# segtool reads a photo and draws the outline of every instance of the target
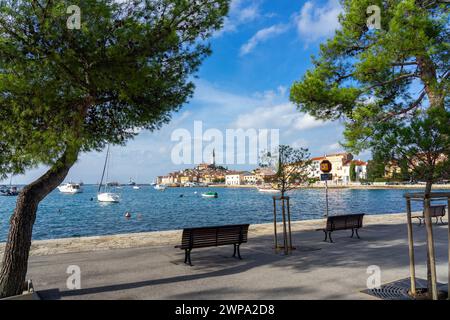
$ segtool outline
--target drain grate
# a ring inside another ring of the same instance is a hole
[[[413,300],[408,294],[410,287],[410,278],[406,278],[383,285],[378,289],[370,289],[362,291],[362,292],[378,298],[384,300]],[[416,285],[418,288],[422,287],[426,287],[427,281],[423,279],[416,279]],[[440,290],[447,291],[447,285],[445,284],[438,283],[438,287]]]

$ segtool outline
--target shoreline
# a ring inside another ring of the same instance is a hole
[[[354,189],[363,190],[396,189],[416,189],[420,190],[425,188],[425,185],[418,184],[414,185],[332,185],[328,185],[328,189]],[[251,185],[230,185],[219,184],[215,185],[209,185],[209,187],[238,189],[239,188],[250,188],[257,189],[259,186]],[[325,189],[325,185],[312,185],[308,186],[302,187],[292,190],[303,189]],[[444,189],[450,189],[449,183],[444,185],[433,185],[433,190]],[[172,188],[197,188],[195,187],[183,187],[169,187]]]
[[[38,240],[32,241],[30,256],[43,256],[57,254],[84,252],[89,252],[102,250],[136,248],[149,247],[176,246],[181,240],[182,229],[179,230],[158,231],[98,236],[77,237],[43,240]],[[397,224],[406,222],[405,213],[393,213],[391,214],[386,214],[366,215],[364,219],[364,225],[383,224]],[[325,219],[292,221],[292,231],[312,231],[325,225]],[[273,235],[273,223],[266,223],[262,224],[250,224],[249,237],[262,236],[269,236]],[[4,251],[5,244],[3,241],[0,245],[0,256],[2,256]],[[418,214],[416,211],[413,215]]]

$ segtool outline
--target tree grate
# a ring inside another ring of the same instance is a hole
[[[363,290],[362,292],[378,298],[384,300],[415,300],[407,293],[410,289],[410,278],[406,278],[383,285],[380,288]],[[423,279],[416,279],[416,288],[425,288],[427,285],[427,281]],[[438,283],[438,289],[443,291],[447,291],[447,284]]]

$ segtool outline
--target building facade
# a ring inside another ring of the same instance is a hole
[[[239,185],[243,184],[244,178],[244,174],[239,172],[232,172],[234,173],[229,173],[225,175],[225,184],[228,185],[232,186],[235,185]]]

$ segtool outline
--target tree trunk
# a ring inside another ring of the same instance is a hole
[[[22,294],[27,271],[29,252],[31,244],[33,226],[35,221],[37,208],[40,202],[64,180],[77,158],[78,150],[71,152],[67,150],[45,174],[35,181],[23,188],[18,197],[15,210],[10,220],[10,228],[0,272],[0,298]]]

